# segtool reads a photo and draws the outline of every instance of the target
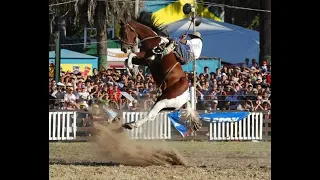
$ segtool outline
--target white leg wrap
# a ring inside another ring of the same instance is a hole
[[[130,70],[131,69],[133,68],[132,58],[138,56],[136,54],[132,53],[131,53],[128,55],[127,66]]]

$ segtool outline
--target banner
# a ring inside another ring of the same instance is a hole
[[[180,111],[175,111],[177,112],[172,112],[168,114],[168,118],[169,118],[172,124],[176,129],[182,136],[183,137],[185,137],[189,132],[189,130],[185,127],[183,122],[180,119]]]
[[[67,71],[69,71],[75,73],[81,72],[83,76],[93,75],[91,68],[92,70],[92,64],[61,64],[61,66],[62,70],[66,72]]]
[[[124,60],[128,58],[128,54],[123,53],[121,49],[119,48],[108,48],[107,55],[108,61],[126,61]]]
[[[204,121],[211,122],[235,122],[243,120],[245,118],[250,115],[250,112],[246,111],[241,111],[239,112],[222,112],[204,113],[199,115],[200,119]]]
[[[204,121],[211,122],[235,122],[240,121],[249,116],[250,114],[251,113],[246,111],[243,111],[239,112],[216,112],[199,114],[199,118]],[[176,111],[168,114],[168,118],[169,118],[172,124],[180,134],[184,137],[190,132],[183,123],[180,118],[180,111]]]

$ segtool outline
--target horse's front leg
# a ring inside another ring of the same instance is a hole
[[[133,72],[134,76],[136,76],[137,75],[139,71],[138,67],[140,66],[138,65],[142,65],[147,66],[150,60],[149,60],[145,58],[146,54],[145,52],[138,52],[136,53],[130,53],[128,56],[128,58],[125,63],[127,65],[125,66],[129,68],[130,69],[128,70]],[[131,75],[130,72],[129,73],[129,75]]]
[[[126,66],[131,69],[132,69],[134,64],[139,65],[147,65],[148,63],[148,62],[143,60],[146,53],[144,52],[139,52],[135,53],[131,53],[128,55],[128,59],[126,61]]]

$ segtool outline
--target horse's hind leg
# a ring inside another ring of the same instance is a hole
[[[134,127],[139,127],[143,124],[148,121],[154,121],[156,117],[161,110],[165,108],[173,108],[178,109],[182,107],[189,99],[189,93],[188,89],[183,92],[181,93],[183,94],[178,94],[177,96],[173,96],[172,92],[176,93],[179,92],[179,88],[183,87],[185,84],[185,80],[181,78],[178,82],[170,87],[167,88],[164,92],[159,98],[147,115],[142,119],[135,122],[127,123],[123,125],[124,128],[131,129]],[[188,86],[188,84],[185,85]]]

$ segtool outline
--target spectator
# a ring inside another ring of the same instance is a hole
[[[62,108],[63,104],[61,103],[64,103],[64,97],[66,93],[64,90],[64,84],[60,82],[58,82],[57,85],[57,89],[53,91],[54,92],[50,95],[54,98],[55,98],[54,105],[60,107],[58,108]]]
[[[64,99],[65,104],[67,109],[69,110],[80,109],[80,108],[76,102],[76,97],[73,93],[74,89],[73,87],[69,87],[67,91],[67,94],[65,94]]]
[[[138,106],[138,101],[137,100],[133,100],[132,102],[132,106],[129,106],[129,110],[132,111],[139,111],[140,109]]]
[[[93,104],[97,101],[107,106],[118,107],[121,109],[136,110],[145,110],[150,109],[162,91],[158,89],[151,74],[142,72],[144,71],[140,70],[136,79],[131,78],[125,71],[119,71],[115,69],[104,69],[99,72],[97,69],[93,69],[93,75],[84,76],[81,72],[74,73],[69,71],[61,72],[61,82],[56,83],[51,74],[49,77],[49,98],[53,99],[54,104],[57,104],[57,100],[65,101],[63,105],[69,109],[78,109],[84,101],[89,105]],[[226,65],[211,72],[211,67],[208,66],[204,67],[204,72],[196,76],[197,86],[196,90],[197,94],[197,109],[202,110],[209,109],[214,110],[264,110],[271,109],[271,63],[267,64],[265,61],[260,68],[255,59],[253,59],[250,65],[248,57],[243,66]],[[185,72],[189,85],[193,85],[193,72]],[[136,100],[131,102],[120,92],[126,92]]]
[[[203,74],[207,80],[210,80],[211,76],[210,75],[209,68],[210,67],[206,66],[204,68],[204,73]]]

